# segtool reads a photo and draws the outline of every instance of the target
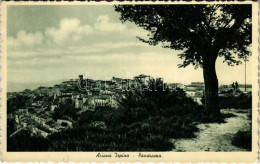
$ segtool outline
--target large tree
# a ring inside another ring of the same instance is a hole
[[[203,69],[203,73],[205,86],[205,102],[206,108],[213,117],[218,117],[220,113],[218,95],[218,80],[215,68],[216,59],[221,56],[227,64],[232,66],[242,63],[240,60],[251,55],[249,47],[251,46],[252,29],[251,25],[252,5],[220,5],[212,4],[208,5],[119,5],[115,6],[115,10],[121,14],[120,20],[124,22],[128,21],[133,22],[138,26],[141,27],[149,32],[148,38],[143,38],[137,37],[142,41],[152,45],[160,44],[164,47],[182,51],[182,53],[178,56],[185,61],[178,67],[185,67],[191,64],[195,66],[195,68],[201,67]]]

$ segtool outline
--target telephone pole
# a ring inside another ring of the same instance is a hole
[[[246,91],[246,60],[247,62],[246,58],[244,59],[245,65],[245,87],[244,85],[245,89],[245,93]]]

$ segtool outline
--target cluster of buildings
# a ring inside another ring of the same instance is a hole
[[[142,75],[135,77],[136,81],[129,79],[123,79],[114,77],[108,81],[97,80],[87,79],[83,79],[83,75],[79,75],[79,79],[70,79],[69,81],[65,81],[60,84],[57,84],[52,87],[39,87],[35,90],[31,90],[27,89],[21,92],[11,92],[7,93],[7,99],[10,100],[17,97],[21,96],[28,97],[26,100],[26,105],[19,109],[15,110],[16,111],[7,117],[12,117],[15,122],[15,131],[9,136],[13,136],[24,130],[30,131],[31,135],[46,137],[51,134],[67,128],[72,128],[74,120],[69,117],[64,117],[56,119],[57,120],[53,119],[53,115],[58,108],[61,108],[61,104],[70,104],[77,113],[80,114],[88,110],[93,111],[98,107],[111,107],[116,108],[118,104],[117,105],[116,97],[122,93],[126,89],[130,87],[134,82],[139,81],[137,85],[146,84],[147,82],[147,78],[148,76]],[[96,123],[92,126],[99,126],[103,127],[103,125],[99,123]]]
[[[28,111],[28,109],[20,109],[13,113],[15,114],[10,116],[13,117],[14,117],[14,121],[15,131],[9,136],[11,137],[17,134],[21,131],[25,130],[29,131],[32,136],[39,136],[44,137],[44,138],[53,133],[57,132],[61,130],[66,129],[66,127],[62,126],[51,118],[50,114],[48,114],[43,111],[42,112],[42,113],[38,111]]]

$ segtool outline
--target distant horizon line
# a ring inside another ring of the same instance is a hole
[[[21,84],[30,83],[38,84],[42,83],[46,83],[61,82],[73,80],[77,80],[80,78],[64,78],[55,80],[47,81],[37,82],[33,81],[29,82],[30,81],[25,82],[9,81],[7,79],[7,84],[10,83],[18,83],[16,84],[21,83]],[[107,81],[111,81],[113,77],[122,79],[123,80],[130,79],[134,79],[134,78],[135,77],[139,77],[137,76],[144,75],[146,74],[140,74],[140,75],[134,76],[133,75],[133,78],[125,78],[115,76],[111,76],[110,79],[111,80],[105,78],[105,79],[89,78],[83,78],[85,79],[89,79],[97,81],[98,80]],[[170,82],[165,82],[166,83],[174,83],[187,84],[196,83],[196,82],[200,83],[204,83],[204,81],[193,81],[185,82],[185,83],[173,81],[168,81]],[[164,77],[163,79],[163,77],[155,77],[148,75],[146,76],[149,76],[155,79],[160,78],[162,78],[164,82]],[[219,83],[219,85],[228,85],[233,83]],[[252,83],[245,83],[247,84],[251,84],[252,86]],[[240,84],[246,84],[244,83],[237,83]],[[236,82],[236,81],[237,80],[233,81]]]
[[[11,81],[7,81],[7,85],[9,83],[15,83],[19,84],[20,83],[20,84],[31,83],[37,84],[46,83],[51,83],[61,81],[59,82],[69,81],[72,79],[60,79],[58,80],[47,81],[41,82],[33,82],[35,81],[30,82],[19,82]],[[192,81],[183,83],[179,82],[166,82],[164,83],[169,83],[184,84],[199,83],[204,83],[204,81]],[[107,80],[97,79],[87,78],[89,79],[97,81],[99,80],[106,81],[110,81],[112,80]],[[233,83],[219,83],[219,85],[230,85]],[[247,83],[245,84],[247,85],[252,85],[252,83]],[[246,83],[239,83],[237,84],[241,84],[241,85]],[[79,79],[73,79],[71,80],[76,80],[76,81]],[[125,80],[127,79],[121,78],[119,78]],[[234,82],[236,82],[235,80]]]
[[[40,87],[52,87],[66,81],[74,80],[78,80],[80,78],[63,78],[65,79],[56,80],[41,82],[17,82],[7,81],[7,92],[21,92],[27,89],[32,90],[36,89]],[[164,82],[167,84],[179,84],[188,85],[194,83],[204,83],[204,81],[191,81],[186,83],[176,82]],[[18,87],[17,86],[12,89],[9,87],[8,88],[8,84],[15,85],[21,84],[20,88]],[[233,83],[219,83],[219,86],[224,85],[230,85]],[[252,85],[252,83],[237,83],[240,85]],[[35,86],[30,86],[30,87],[25,85],[24,88],[22,85],[24,84],[32,84]],[[101,79],[88,78],[96,81]],[[117,77],[115,78],[119,78],[124,79],[126,78]],[[107,79],[105,80],[102,81],[111,81]],[[112,76],[111,79],[112,81],[112,77],[116,77],[115,76]],[[159,78],[158,76],[157,78]]]

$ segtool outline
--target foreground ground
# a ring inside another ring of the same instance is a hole
[[[250,119],[248,119],[248,110],[226,109],[220,111],[224,114],[231,114],[236,115],[225,119],[225,123],[213,123],[199,124],[198,126],[199,130],[196,134],[196,137],[191,139],[177,139],[173,140],[173,141],[175,145],[175,149],[172,151],[184,152],[182,151],[189,152],[209,151],[211,152],[226,151],[224,152],[235,151],[246,151],[245,149],[237,147],[233,145],[232,144],[232,139],[236,133],[240,130],[245,130],[250,128]]]

